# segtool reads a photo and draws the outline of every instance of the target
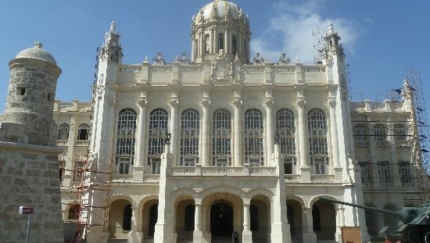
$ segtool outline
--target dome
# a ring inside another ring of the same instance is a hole
[[[54,65],[58,65],[57,64],[54,58],[49,52],[44,49],[42,49],[42,43],[38,42],[35,42],[33,47],[26,49],[18,53],[18,56],[17,54],[16,59],[22,58],[33,59],[42,60],[50,63]]]
[[[234,3],[230,2],[226,0],[214,0],[214,1],[204,6],[197,15],[196,18],[198,21],[203,15],[204,19],[208,19],[213,18],[213,14],[216,13],[218,18],[223,18],[227,17],[227,13],[229,14],[229,18],[236,20],[242,18],[243,14],[241,8],[239,7]]]

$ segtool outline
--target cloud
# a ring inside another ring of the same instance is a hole
[[[297,57],[303,62],[314,62],[314,57],[318,55],[314,47],[316,40],[312,34],[319,31],[320,37],[326,33],[329,21],[333,22],[335,30],[342,37],[341,42],[348,53],[354,54],[354,46],[361,32],[359,24],[352,20],[337,18],[325,18],[320,13],[325,0],[309,0],[299,5],[291,5],[286,1],[282,1],[274,5],[275,13],[271,18],[265,31],[259,36],[253,38],[251,44],[251,48],[254,53],[258,52],[265,58],[275,61],[280,57],[281,53],[286,53],[293,61]]]

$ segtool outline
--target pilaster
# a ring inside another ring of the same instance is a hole
[[[330,133],[331,139],[330,138],[332,151],[333,168],[336,182],[337,181],[342,181],[343,169],[340,164],[339,157],[339,148],[338,144],[339,142],[337,126],[336,117],[336,107],[337,103],[335,97],[329,97],[328,103],[329,107],[330,119],[330,129],[331,135]]]
[[[210,103],[211,103],[209,95],[205,95],[204,91],[202,102],[201,101],[202,107],[202,116],[203,114],[202,123],[202,127],[201,131],[202,131],[201,153],[201,157],[200,161],[203,166],[209,166],[210,164],[209,152],[211,143],[210,142],[210,137],[209,135],[211,130],[209,122],[209,116]]]
[[[233,146],[234,156],[233,160],[234,166],[241,166],[243,165],[242,160],[242,100],[240,94],[240,92],[235,92],[235,95],[233,103],[234,107],[234,142]]]
[[[143,180],[144,168],[144,157],[145,151],[144,140],[146,136],[145,122],[146,120],[146,104],[147,106],[146,92],[142,92],[140,97],[137,103],[138,103],[139,107],[139,112],[137,132],[136,155],[136,159],[134,169],[134,180],[140,181]]]

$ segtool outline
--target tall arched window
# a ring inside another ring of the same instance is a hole
[[[117,171],[120,174],[128,174],[130,167],[134,162],[135,149],[136,133],[136,123],[137,115],[135,111],[131,109],[124,109],[119,113],[118,120],[117,134],[116,153],[116,165],[118,166]]]
[[[406,135],[407,137],[405,126],[401,124],[396,124],[394,128],[394,133],[396,142],[397,141],[405,141],[406,139]]]
[[[310,163],[314,165],[314,174],[325,174],[325,166],[328,161],[328,153],[327,132],[327,128],[326,119],[325,115],[323,111],[319,109],[314,109],[308,112],[308,127],[309,149]]]
[[[181,158],[181,165],[186,166],[195,166],[196,163],[198,163],[199,146],[200,124],[200,120],[199,113],[195,110],[191,109],[187,109],[182,113],[181,126],[180,152]]]
[[[58,135],[58,140],[68,140],[70,128],[69,125],[65,124],[63,124],[59,126]]]
[[[381,124],[378,124],[374,126],[374,137],[376,141],[386,141],[387,138],[386,133],[386,128],[385,126]]]
[[[259,110],[255,109],[250,109],[245,112],[245,116],[244,143],[246,160],[250,165],[255,166],[263,165],[264,160],[263,141],[263,119],[262,114]]]
[[[79,126],[77,137],[77,140],[88,140],[89,132],[89,126],[87,124],[83,124]]]
[[[295,161],[295,130],[294,117],[293,112],[287,109],[280,109],[276,114],[276,132],[279,136],[280,140],[281,154],[283,155],[284,165],[284,170],[285,174],[293,174],[293,169]]]
[[[214,112],[213,119],[212,143],[213,165],[216,166],[229,166],[231,162],[231,116],[230,112],[224,109],[221,109]]]
[[[151,173],[156,174],[160,174],[161,156],[164,150],[165,141],[168,131],[168,115],[166,111],[162,109],[154,109],[150,114],[149,128],[148,137],[148,163],[151,167]]]

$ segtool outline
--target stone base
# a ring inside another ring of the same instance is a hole
[[[290,225],[287,223],[279,223],[275,224],[272,224],[272,230],[271,237],[272,243],[291,243]]]
[[[144,171],[144,167],[142,166],[135,166],[134,169],[133,176],[133,180],[136,181],[143,182]]]
[[[334,170],[335,180],[336,182],[340,182],[343,181],[343,168],[339,167],[335,167]]]
[[[307,232],[309,233],[303,233],[302,236],[302,242],[317,242],[317,237],[315,233]]]
[[[127,236],[127,242],[130,243],[142,243],[144,238],[144,236],[143,232],[130,231]]]
[[[171,225],[167,224],[156,224],[155,229],[154,239],[154,243],[163,243],[176,242],[176,238]]]
[[[306,183],[310,183],[311,181],[311,168],[308,166],[303,166],[300,168],[301,178],[301,182]]]
[[[238,241],[240,242],[247,243],[251,243],[253,242],[252,237],[252,232],[249,230],[244,230],[242,233],[242,239]]]
[[[104,233],[100,232],[100,233],[91,232],[91,229],[90,229],[87,234],[86,237],[86,242],[89,243],[108,243],[110,237],[109,233]]]
[[[203,232],[201,231],[194,231],[193,234],[193,243],[203,243]]]

